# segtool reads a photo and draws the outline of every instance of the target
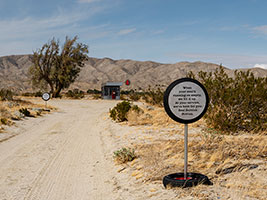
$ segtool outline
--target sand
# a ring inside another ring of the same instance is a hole
[[[48,103],[59,108],[58,112],[38,118],[28,118],[18,123],[6,131],[11,134],[15,131],[18,135],[0,143],[0,200],[10,200],[33,199],[37,200],[84,199],[112,199],[111,195],[113,187],[109,182],[112,171],[111,160],[105,159],[104,148],[107,148],[103,142],[101,136],[101,130],[103,132],[102,119],[109,109],[115,105],[115,102],[103,101],[100,103],[97,101],[53,100]]]
[[[157,144],[156,141],[173,140],[182,140],[183,130],[183,125],[170,124],[164,128],[154,125],[130,126],[126,123],[116,123],[108,117],[109,109],[115,106],[119,101],[87,100],[51,100],[47,104],[59,108],[55,112],[36,118],[27,118],[6,129],[4,136],[8,139],[0,140],[0,200],[138,200],[205,199],[265,199],[266,193],[261,193],[261,198],[254,198],[244,193],[249,192],[240,178],[250,178],[256,175],[264,175],[260,180],[265,183],[266,165],[261,163],[256,170],[226,175],[213,186],[201,186],[191,189],[166,190],[163,186],[161,180],[147,181],[149,176],[147,167],[143,161],[142,152],[137,152],[138,157],[133,161],[125,164],[115,164],[113,157],[113,152],[123,147],[136,147],[136,145]],[[149,160],[155,166],[161,166],[163,162],[154,157]],[[200,131],[199,127],[190,127],[190,134],[196,133]],[[226,181],[226,179],[233,180],[241,180],[237,183]],[[35,103],[43,103],[42,101],[34,99]],[[181,159],[182,154],[176,157]],[[266,188],[264,184],[260,188]],[[158,153],[162,153],[159,148]]]

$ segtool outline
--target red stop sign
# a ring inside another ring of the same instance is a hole
[[[126,85],[130,85],[130,80],[126,80],[125,83]]]

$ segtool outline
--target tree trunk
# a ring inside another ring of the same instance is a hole
[[[53,97],[58,98],[56,97],[60,97],[60,93],[63,87],[62,84],[59,83],[56,87],[54,93],[53,92]]]
[[[52,82],[50,80],[49,82],[47,81],[50,87],[50,94],[54,94],[54,88]]]

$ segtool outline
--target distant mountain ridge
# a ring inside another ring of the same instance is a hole
[[[210,63],[200,62],[180,62],[173,64],[164,64],[151,61],[118,60],[114,60],[109,58],[90,58],[85,63],[85,65],[82,69],[80,74],[75,83],[71,85],[71,89],[76,88],[86,91],[89,89],[101,89],[101,84],[109,81],[120,82],[125,82],[128,78],[131,82],[130,86],[123,85],[121,89],[147,89],[149,86],[154,87],[159,85],[165,87],[175,80],[185,76],[190,71],[196,73],[201,70],[206,72],[215,71],[220,65]],[[10,56],[0,57],[0,88],[7,88],[16,91],[33,91],[29,80],[28,70],[32,63],[31,59],[33,55],[14,55]],[[267,70],[259,68],[252,68],[251,71],[258,77],[267,77]],[[225,68],[226,72],[231,76],[234,74],[234,70]],[[239,69],[238,70],[246,71],[249,69]]]

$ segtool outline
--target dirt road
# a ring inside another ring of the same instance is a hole
[[[114,106],[117,102],[112,101],[64,100],[53,100],[48,103],[59,108],[59,111],[39,118],[26,119],[18,123],[16,127],[13,127],[6,131],[15,131],[20,134],[6,141],[0,143],[0,200],[61,200],[66,199],[70,200],[103,199],[112,199],[112,185],[109,181],[109,173],[111,173],[111,164],[105,157],[104,150],[105,146],[102,139],[101,134],[104,128],[101,122],[103,118],[107,115],[108,110]]]

